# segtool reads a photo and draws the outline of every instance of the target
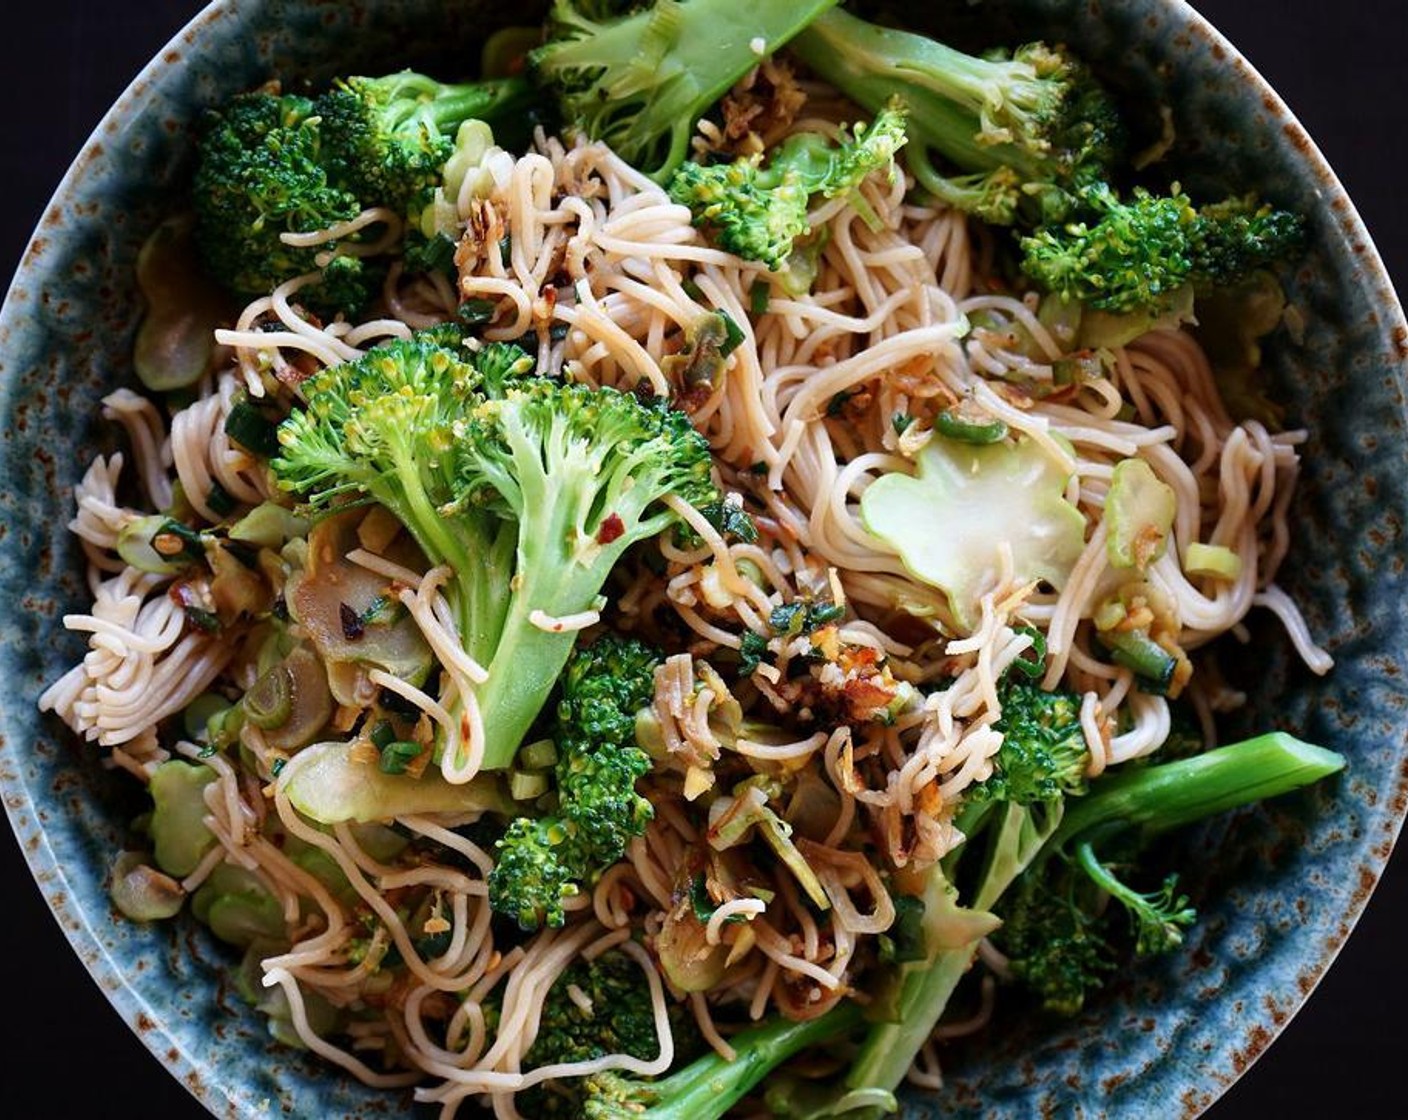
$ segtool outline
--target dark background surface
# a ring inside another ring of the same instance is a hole
[[[1399,53],[1408,28],[1408,2],[1392,0],[1204,0],[1196,5],[1244,52],[1296,112],[1347,186],[1400,289],[1408,283],[1408,217],[1403,200],[1408,88]],[[126,1120],[196,1118],[206,1115],[125,1027],[83,969],[51,917],[15,845],[0,826],[0,961],[5,962],[4,998],[10,1009],[0,1060],[4,1115],[36,1115],[15,1102],[43,1093],[48,1115]],[[139,69],[200,6],[190,0],[45,0],[28,8],[20,25],[10,22],[0,77],[0,104],[7,105],[6,143],[0,146],[0,277],[11,273],[53,187],[99,118]],[[1408,971],[1399,955],[1408,937],[1408,859],[1400,852],[1335,967],[1277,1043],[1208,1115],[1213,1120],[1317,1116],[1369,1118],[1408,1116],[1408,1096],[1400,1085],[1408,1055]],[[1146,1116],[1163,1114],[1153,1101]]]

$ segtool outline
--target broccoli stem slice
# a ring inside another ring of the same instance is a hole
[[[732,1061],[712,1052],[659,1081],[649,1082],[620,1077],[601,1076],[589,1089],[585,1112],[591,1120],[719,1120],[775,1068],[811,1046],[833,1043],[843,1039],[862,1022],[862,1009],[849,999],[816,1019],[798,1022],[777,1018],[733,1036],[730,1041],[737,1054]]]

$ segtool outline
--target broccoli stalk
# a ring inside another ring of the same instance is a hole
[[[459,492],[470,501],[486,501],[518,526],[512,592],[492,650],[472,651],[484,666],[498,666],[479,702],[490,738],[485,767],[506,766],[571,652],[575,635],[535,624],[535,611],[555,618],[591,610],[612,567],[627,548],[678,523],[678,515],[661,500],[673,495],[698,508],[721,500],[710,479],[711,462],[708,444],[692,427],[684,414],[661,405],[645,406],[631,393],[544,381],[509,390],[503,399],[486,401],[470,418],[457,448]],[[459,574],[460,580],[483,578],[472,572]]]
[[[548,20],[548,41],[528,56],[532,79],[556,96],[565,125],[608,144],[619,156],[663,184],[685,158],[697,122],[716,101],[766,55],[772,53],[838,0],[758,0],[744,5],[732,0],[662,0],[622,14],[582,0],[556,0]]]
[[[654,692],[654,670],[661,661],[658,652],[637,641],[607,635],[586,648],[575,651],[562,674],[555,732],[557,811],[542,817],[522,817],[513,821],[497,845],[496,864],[489,877],[489,902],[495,911],[513,916],[524,930],[564,924],[563,900],[577,893],[580,885],[620,859],[630,838],[643,834],[654,813],[649,801],[635,791],[635,781],[650,769],[650,759],[635,743],[635,714],[649,704]]]
[[[819,76],[874,113],[898,97],[909,109],[907,163],[918,184],[935,198],[995,224],[1061,220],[1078,207],[1078,192],[1085,186],[1105,180],[1119,150],[1121,130],[1113,105],[1083,65],[1061,50],[1038,43],[1019,48],[1010,56],[972,57],[923,36],[879,27],[839,9],[818,17],[790,43],[790,49]],[[936,165],[943,161],[957,169],[954,175],[941,174]]]
[[[776,272],[788,262],[795,241],[810,234],[807,211],[810,198],[819,195],[830,198],[849,194],[867,218],[874,219],[857,188],[870,173],[891,167],[896,152],[904,142],[904,111],[894,104],[883,108],[869,127],[857,126],[854,137],[843,136],[836,144],[817,133],[797,133],[783,141],[763,167],[761,155],[742,158],[732,163],[703,166],[692,162],[681,165],[667,187],[672,200],[690,207],[695,225],[702,228],[722,248],[746,260],[760,261]]]
[[[874,1023],[862,1039],[845,1079],[837,1114],[876,1117],[894,1109],[885,1101],[899,1086],[916,1055],[939,1022],[956,987],[969,970],[982,938],[994,932],[1001,923],[991,910],[1014,880],[1034,861],[1060,825],[1064,804],[1059,794],[1049,802],[976,802],[960,815],[959,826],[968,838],[959,850],[927,872],[924,885],[926,952],[921,959],[898,965],[894,992],[878,1002],[885,1019]],[[976,864],[981,870],[968,907],[960,906],[954,883]],[[846,1099],[861,1107],[840,1107]],[[861,1104],[870,1095],[876,1103]]]
[[[552,620],[594,609],[608,574],[626,548],[676,523],[677,515],[661,501],[672,495],[697,506],[716,502],[707,443],[680,413],[640,403],[634,395],[530,377],[533,361],[517,347],[491,344],[471,358],[430,340],[392,342],[356,360],[321,371],[303,385],[309,404],[279,426],[280,455],[271,464],[282,488],[301,494],[316,511],[352,500],[375,500],[396,515],[434,565],[448,565],[454,573],[444,590],[466,652],[490,674],[475,694],[486,738],[483,769],[507,767],[572,651],[575,634]],[[462,696],[451,713],[466,730],[469,723]]]
[[[848,1001],[815,1019],[799,1023],[778,1018],[730,1037],[737,1056],[730,1062],[713,1051],[663,1079],[652,1081],[611,1072],[596,1075],[586,1081],[584,1115],[590,1120],[719,1120],[773,1069],[811,1046],[828,1044],[848,1035],[862,1020],[859,1005]]]
[[[1075,801],[1053,840],[1053,853],[1087,840],[1098,842],[1126,832],[1144,840],[1234,809],[1288,793],[1342,770],[1346,762],[1341,755],[1280,732],[1273,732],[1173,762],[1118,771],[1103,777],[1088,797]]]

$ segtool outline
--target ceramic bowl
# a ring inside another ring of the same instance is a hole
[[[1194,192],[1253,188],[1310,218],[1310,252],[1288,287],[1307,324],[1301,342],[1282,339],[1268,354],[1276,392],[1311,433],[1293,515],[1298,541],[1281,579],[1338,663],[1324,680],[1304,672],[1269,618],[1253,618],[1249,645],[1224,658],[1246,679],[1252,703],[1226,727],[1228,735],[1278,726],[1348,754],[1347,774],[1299,796],[1213,823],[1174,846],[1193,857],[1186,885],[1203,912],[1182,953],[1128,971],[1071,1023],[1015,1018],[950,1056],[944,1092],[907,1101],[909,1117],[1197,1115],[1233,1082],[1301,1005],[1346,938],[1384,866],[1408,804],[1402,746],[1408,688],[1395,657],[1408,644],[1403,536],[1408,477],[1403,394],[1408,327],[1367,234],[1334,176],[1284,104],[1206,22],[1179,0],[1011,0],[1012,42],[1045,34],[1074,44],[1135,103],[1171,105],[1181,141],[1170,161]],[[188,127],[203,106],[276,75],[318,78],[409,64],[453,74],[506,11],[489,2],[234,0],[212,4],[141,73],[99,126],[48,206],[0,313],[0,583],[26,591],[0,604],[0,671],[11,684],[0,704],[0,790],[20,843],[69,940],[114,1006],[172,1073],[214,1114],[364,1117],[402,1112],[407,1101],[352,1084],[303,1054],[278,1047],[222,984],[231,959],[192,925],[138,926],[115,919],[104,890],[105,869],[142,800],[130,780],[103,770],[96,756],[33,706],[39,691],[82,655],[83,642],[61,629],[61,615],[87,605],[80,554],[66,530],[73,482],[110,437],[96,420],[99,397],[130,378],[129,346],[138,306],[131,274],[137,248],[162,215],[179,206],[192,152]],[[970,5],[951,0],[940,5],[892,3],[920,31],[942,19],[946,37],[963,36]]]

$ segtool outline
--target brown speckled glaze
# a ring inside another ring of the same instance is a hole
[[[1298,666],[1271,620],[1256,617],[1249,646],[1225,655],[1253,704],[1226,732],[1282,727],[1345,752],[1351,767],[1339,781],[1199,830],[1170,850],[1204,916],[1181,954],[1131,969],[1071,1024],[1018,1015],[946,1056],[947,1088],[938,1097],[910,1097],[904,1115],[917,1118],[1197,1116],[1274,1040],[1333,960],[1376,884],[1408,807],[1407,686],[1395,654],[1408,646],[1403,529],[1408,505],[1408,443],[1403,424],[1408,327],[1374,248],[1333,174],[1277,96],[1199,16],[1177,0],[991,0],[980,8],[989,29],[996,11],[1010,12],[1010,42],[1045,36],[1074,43],[1126,92],[1157,93],[1173,107],[1181,141],[1171,161],[1193,193],[1250,187],[1311,217],[1312,251],[1290,286],[1309,323],[1301,345],[1282,338],[1269,354],[1278,390],[1312,434],[1294,515],[1300,537],[1283,579],[1339,662],[1331,677],[1317,681]],[[406,1115],[408,1097],[371,1092],[272,1042],[225,982],[231,959],[191,924],[138,928],[112,914],[103,887],[104,867],[142,801],[129,780],[101,770],[94,752],[34,710],[33,698],[82,653],[82,642],[61,630],[59,616],[86,603],[79,553],[63,527],[71,512],[70,489],[94,454],[114,438],[95,423],[97,398],[130,377],[128,351],[137,303],[130,272],[141,239],[177,201],[190,161],[189,124],[201,107],[275,74],[312,78],[403,62],[454,75],[492,25],[538,8],[409,0],[213,3],[144,70],[95,132],[46,211],[0,315],[0,576],[30,593],[0,610],[0,665],[12,684],[0,710],[0,790],[17,837],[68,937],[113,1005],[195,1097],[219,1117]],[[890,11],[913,13],[913,26],[961,37],[973,12],[959,0],[934,5],[890,3]]]

